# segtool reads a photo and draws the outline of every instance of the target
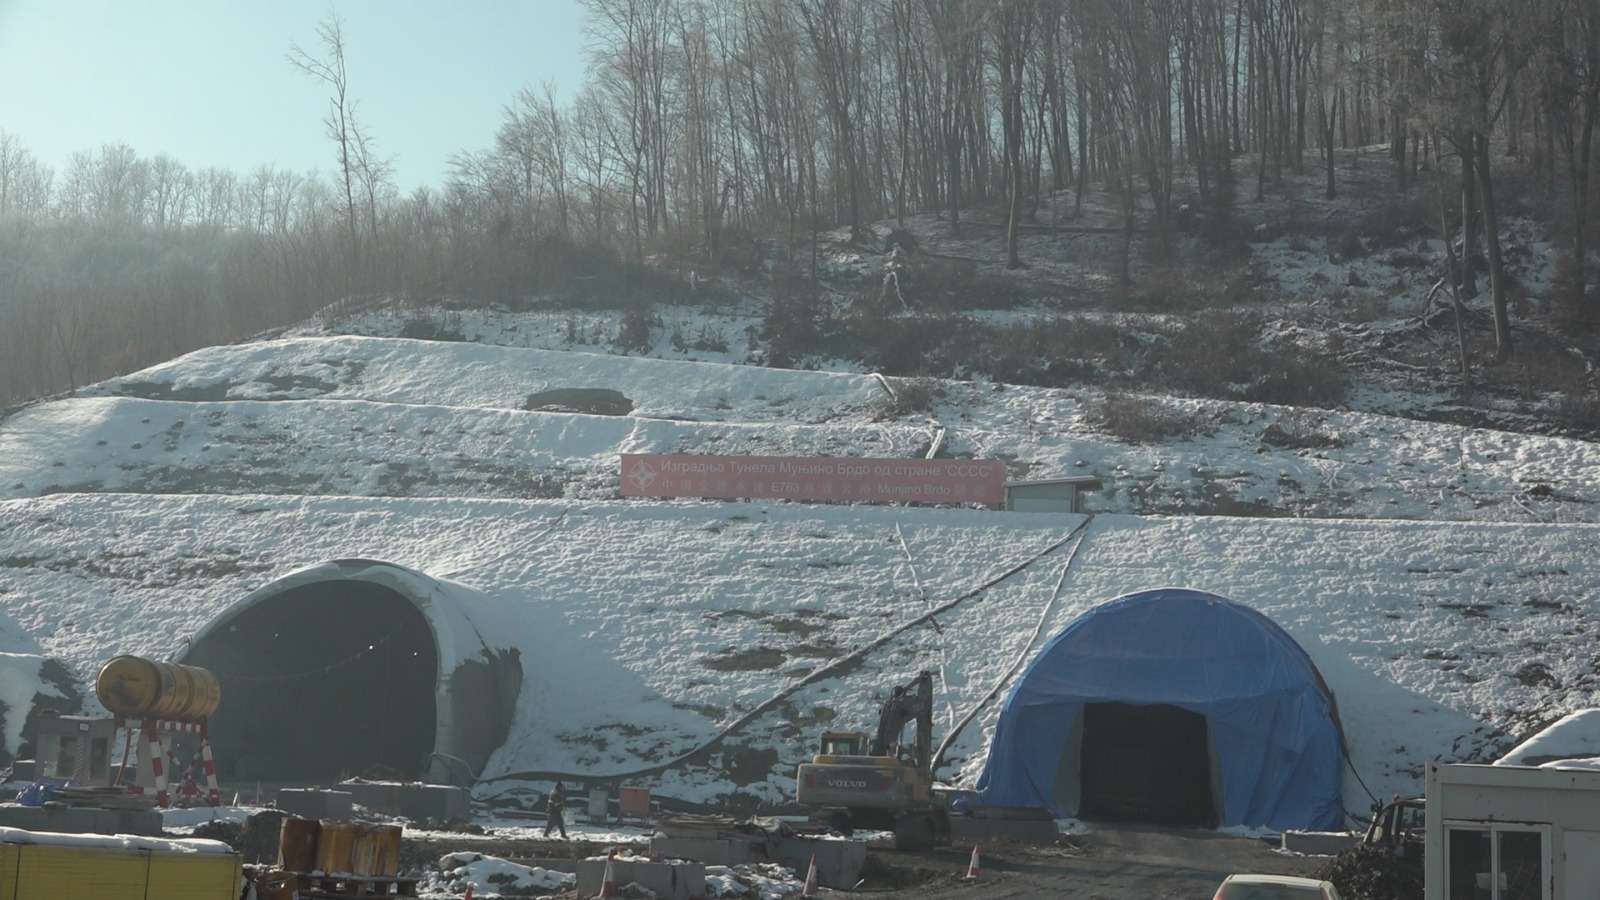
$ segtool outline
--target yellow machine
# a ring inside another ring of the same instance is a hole
[[[870,746],[864,732],[824,731],[812,761],[797,768],[797,802],[823,811],[832,827],[847,833],[857,827],[893,829],[897,846],[907,850],[926,847],[948,834],[948,821],[943,805],[932,794],[932,675],[925,671],[908,685],[897,687],[883,709],[877,731]],[[906,724],[917,723],[915,739],[907,745],[900,738]]]

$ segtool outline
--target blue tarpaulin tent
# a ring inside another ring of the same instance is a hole
[[[1211,805],[1208,824],[1324,829],[1341,827],[1342,738],[1335,701],[1309,657],[1293,638],[1259,612],[1216,595],[1190,589],[1158,589],[1126,595],[1083,613],[1050,640],[1022,675],[1005,702],[978,789],[985,804],[1049,808],[1057,816],[1080,816],[1080,808],[1097,804],[1115,807],[1117,798],[1102,800],[1106,792],[1169,794],[1159,786],[1186,771],[1199,771],[1204,804]],[[1193,721],[1191,748],[1175,747],[1171,721]],[[1142,716],[1154,724],[1134,741],[1126,723]],[[1086,772],[1095,758],[1110,760],[1089,776]],[[1192,755],[1198,770],[1177,758]]]

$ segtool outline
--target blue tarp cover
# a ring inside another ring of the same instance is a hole
[[[1125,595],[1082,614],[1051,639],[1021,676],[1003,706],[989,756],[977,786],[985,804],[1046,807],[1059,817],[1077,812],[1056,808],[1057,772],[1078,773],[1078,765],[1061,765],[1067,737],[1087,703],[1170,704],[1208,717],[1211,735],[1211,757],[1221,779],[1220,824],[1326,830],[1341,827],[1342,743],[1335,704],[1309,657],[1289,635],[1259,612],[1216,595],[1190,589],[1158,589]]]

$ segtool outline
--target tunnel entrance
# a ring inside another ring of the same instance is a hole
[[[390,588],[365,581],[335,579],[302,584],[265,599],[205,634],[188,652],[185,662],[213,670],[222,685],[222,704],[210,724],[219,778],[237,781],[332,783],[341,776],[419,777],[435,744],[438,655],[433,633],[426,618],[410,600]]]
[[[1167,704],[1137,705],[1103,701],[1084,705],[1080,779],[1082,787],[1080,814],[1083,818],[1176,826],[1215,828],[1218,820],[1213,796],[1207,721],[1202,715]]]

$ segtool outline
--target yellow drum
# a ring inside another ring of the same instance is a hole
[[[220,703],[220,686],[214,675],[206,669],[173,663],[158,662],[134,656],[124,655],[112,658],[101,668],[95,683],[96,695],[107,710],[117,715],[135,719],[150,718],[186,722],[202,721],[214,714]]]

